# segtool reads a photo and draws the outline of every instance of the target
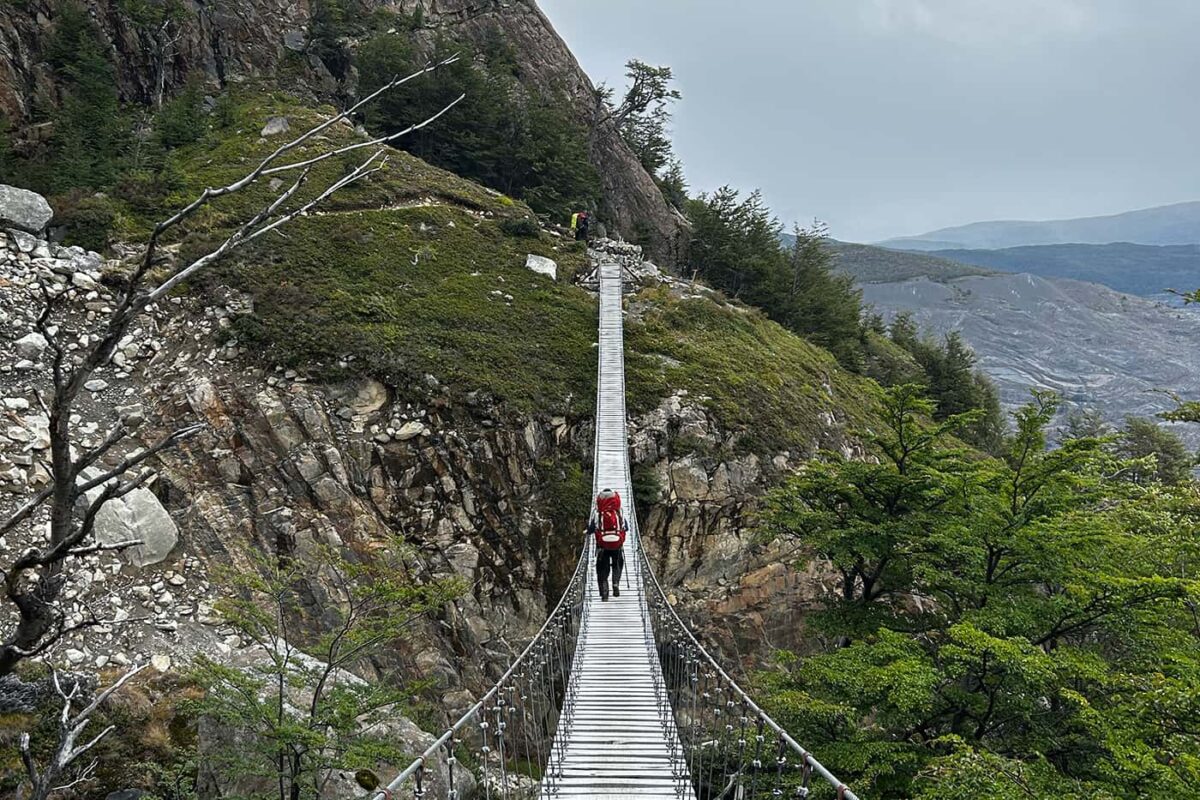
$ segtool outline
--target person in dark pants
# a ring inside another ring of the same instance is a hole
[[[588,522],[588,534],[595,537],[597,557],[596,570],[601,600],[607,602],[609,595],[609,576],[612,576],[612,597],[620,597],[619,584],[624,568],[623,546],[628,529],[627,523],[621,511],[620,495],[607,487],[597,496],[596,505]]]
[[[588,242],[590,231],[590,214],[587,212],[580,212],[576,217],[574,223],[575,238],[578,241]]]

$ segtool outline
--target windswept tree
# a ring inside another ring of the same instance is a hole
[[[60,602],[69,577],[87,555],[119,551],[138,545],[139,541],[101,542],[95,537],[97,516],[106,504],[144,486],[153,474],[151,466],[158,454],[200,431],[198,424],[173,431],[147,446],[134,443],[136,418],[119,418],[96,446],[86,446],[72,418],[82,391],[98,370],[109,363],[118,346],[150,305],[165,301],[180,286],[224,258],[320,207],[332,196],[386,168],[386,145],[433,122],[463,98],[454,98],[431,116],[399,131],[335,148],[321,135],[391,90],[456,62],[453,56],[389,81],[346,110],[332,116],[274,150],[249,171],[228,185],[206,188],[198,197],[155,225],[139,258],[122,280],[113,312],[90,328],[86,345],[74,350],[67,346],[79,338],[65,309],[65,291],[57,294],[47,285],[42,286],[43,307],[36,325],[50,352],[51,384],[46,396],[38,396],[49,420],[49,483],[0,521],[0,536],[12,536],[44,521],[49,529],[46,538],[29,537],[33,544],[0,566],[7,612],[0,636],[0,675],[10,674],[20,661],[45,653],[69,633],[108,622],[94,613],[71,619]],[[222,241],[182,261],[163,258],[162,247],[208,206],[267,180],[286,179],[279,190],[247,219],[235,224]],[[367,153],[345,171],[322,169],[325,162],[340,163],[361,153]],[[308,185],[314,176],[320,176],[319,186]]]
[[[619,102],[615,100],[615,91],[602,83],[596,90],[596,120],[594,129],[598,130],[610,125],[618,130],[648,173],[663,186],[667,176],[663,171],[676,162],[670,135],[671,105],[681,99],[681,93],[673,87],[674,76],[671,67],[650,65],[638,60],[630,60],[626,66],[629,83]]]

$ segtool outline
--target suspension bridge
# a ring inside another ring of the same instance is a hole
[[[525,800],[548,798],[720,800],[821,796],[852,800],[859,798],[761,709],[710,655],[676,613],[655,576],[638,534],[629,467],[624,363],[623,268],[618,260],[600,253],[598,269],[600,306],[593,497],[604,487],[621,492],[630,528],[625,547],[626,572],[620,597],[601,602],[594,570],[595,542],[588,538],[567,589],[537,635],[494,686],[374,799],[419,798]]]

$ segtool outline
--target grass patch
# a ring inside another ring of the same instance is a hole
[[[120,232],[125,239],[143,238],[163,214],[162,207],[173,209],[186,205],[205,188],[225,186],[239,179],[280,146],[337,113],[331,106],[310,107],[285,92],[268,92],[243,87],[222,98],[220,114],[213,114],[209,131],[196,142],[170,150],[162,173],[170,177],[170,190],[166,197],[144,209],[129,203]],[[429,202],[467,208],[509,219],[536,218],[528,207],[396,149],[387,148],[387,165],[370,179],[356,183],[330,198],[321,208],[326,211],[387,208]],[[300,175],[299,170],[263,178],[236,194],[216,199],[178,230],[177,238],[237,226],[253,215]],[[376,148],[366,146],[315,165],[305,185],[292,201],[295,206],[315,197],[321,190],[367,158]],[[341,121],[289,153],[279,163],[296,163],[365,140],[349,121]],[[287,117],[290,131],[265,139],[259,134],[272,117]]]
[[[842,370],[832,355],[782,328],[759,312],[702,298],[678,299],[664,289],[652,289],[637,295],[637,319],[627,326],[627,381],[632,412],[649,410],[671,392],[682,389],[701,402],[726,430],[738,435],[738,449],[769,454],[790,447],[807,448],[827,427],[821,414],[835,411],[853,424],[866,421],[871,411],[863,405],[868,381]]]
[[[593,346],[597,316],[595,300],[583,291],[525,270],[524,260],[532,252],[556,259],[570,275],[586,257],[574,245],[558,244],[548,237],[514,239],[504,234],[495,223],[459,209],[435,207],[385,211],[367,211],[312,217],[289,229],[286,237],[256,248],[212,276],[254,296],[256,313],[239,321],[235,329],[242,342],[276,363],[304,368],[333,377],[339,360],[351,358],[356,372],[366,371],[402,388],[429,373],[460,393],[482,390],[517,411],[585,413],[593,403],[595,384]]]

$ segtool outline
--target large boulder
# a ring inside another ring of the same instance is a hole
[[[138,488],[120,498],[109,500],[95,516],[95,537],[100,544],[109,545],[136,540],[142,543],[122,551],[123,560],[136,567],[144,567],[163,562],[178,543],[179,531],[174,521],[153,492],[145,488]],[[97,487],[88,493],[88,500],[93,502],[102,492],[104,487]],[[97,474],[95,470],[87,470],[84,477],[89,478]]]
[[[527,257],[526,267],[536,273],[547,276],[552,280],[557,280],[557,265],[555,261],[545,257],[533,254],[529,254]]]
[[[33,234],[39,234],[43,232],[53,216],[53,211],[46,199],[37,193],[16,187],[0,184],[0,227],[6,227]]]
[[[37,332],[30,332],[16,341],[13,347],[20,358],[36,361],[40,359],[48,345],[47,341],[43,335]]]

